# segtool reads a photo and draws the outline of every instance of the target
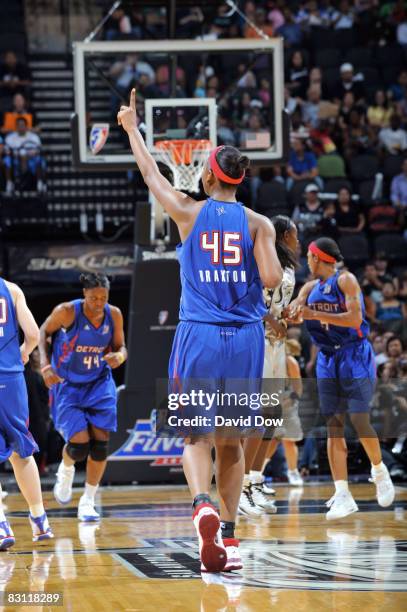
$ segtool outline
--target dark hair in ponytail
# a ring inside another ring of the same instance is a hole
[[[280,263],[283,268],[287,267],[296,268],[298,264],[297,263],[296,253],[290,250],[285,241],[284,238],[286,232],[291,230],[294,226],[293,221],[288,217],[284,215],[277,215],[271,218],[271,220],[274,226],[276,233],[276,250]]]
[[[342,262],[344,258],[341,253],[338,245],[333,239],[325,237],[321,237],[316,240],[315,241],[316,246],[322,251],[334,258],[338,262]]]
[[[84,273],[80,275],[79,280],[82,285],[84,289],[105,288],[109,290],[110,288],[110,282],[107,276],[104,274],[94,273],[90,272],[88,273]]]
[[[227,144],[216,154],[216,159],[222,171],[229,177],[235,179],[240,178],[250,165],[250,161],[248,157],[244,155],[236,148]],[[236,185],[231,185],[220,180],[223,186],[236,188]]]

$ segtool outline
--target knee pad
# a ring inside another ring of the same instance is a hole
[[[108,441],[106,441],[91,439],[90,442],[90,449],[89,453],[92,460],[97,461],[106,461],[108,454]]]
[[[77,443],[68,441],[66,447],[66,451],[68,455],[72,460],[77,461],[82,461],[86,459],[88,455],[89,451],[89,442],[83,443]]]

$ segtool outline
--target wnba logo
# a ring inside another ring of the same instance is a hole
[[[107,140],[109,133],[109,124],[105,123],[98,124],[94,124],[91,129],[89,140],[90,149],[95,156],[103,147]]]
[[[164,325],[168,319],[169,313],[169,311],[165,310],[161,311],[160,311],[158,315],[158,321],[160,325]]]

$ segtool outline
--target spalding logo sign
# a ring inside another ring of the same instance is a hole
[[[106,142],[109,134],[109,124],[105,123],[99,123],[93,125],[91,129],[90,136],[90,148],[93,154],[96,155],[102,149]]]

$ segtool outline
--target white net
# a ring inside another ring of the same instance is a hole
[[[155,143],[156,150],[155,159],[165,164],[172,170],[173,177],[174,189],[192,192],[199,192],[199,183],[203,168],[211,148],[211,142],[208,140],[167,140]]]

